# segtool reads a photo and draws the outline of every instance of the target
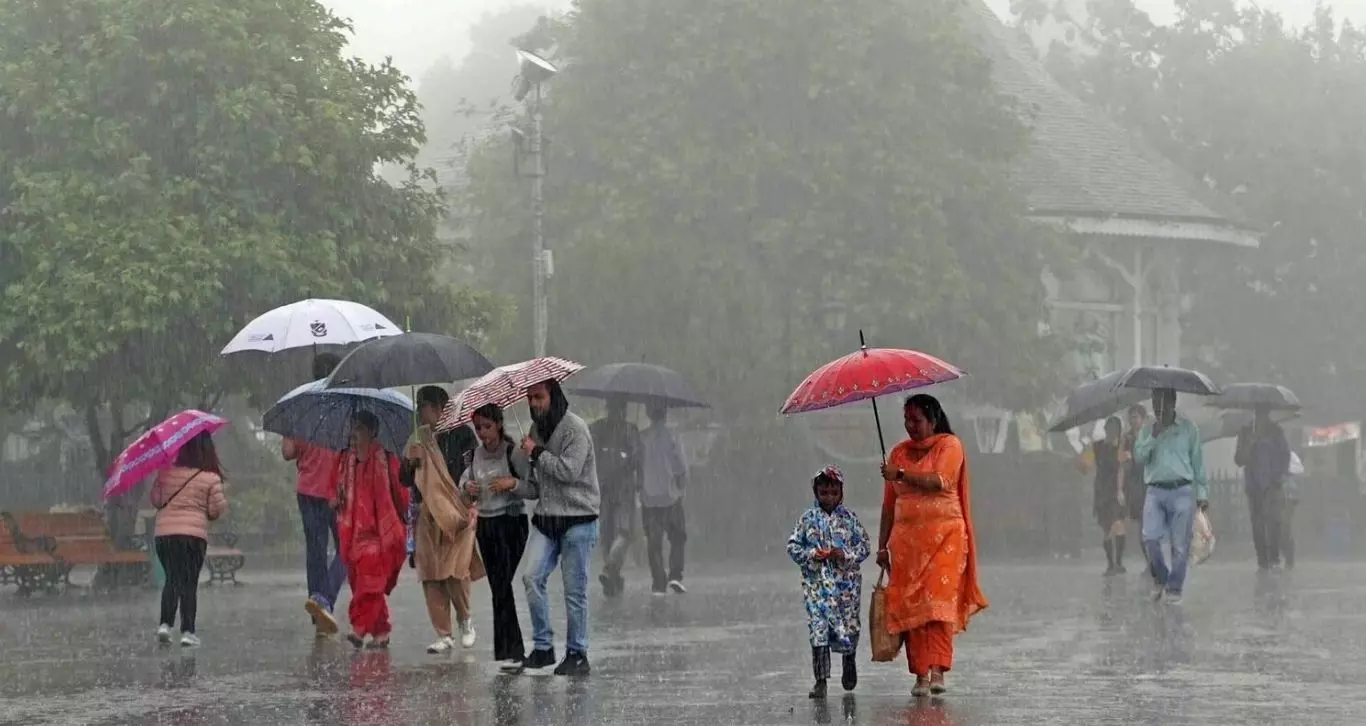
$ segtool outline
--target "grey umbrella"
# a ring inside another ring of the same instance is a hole
[[[1143,391],[1131,388],[1116,388],[1116,384],[1127,371],[1116,371],[1079,387],[1069,394],[1066,400],[1064,413],[1050,425],[1049,431],[1063,432],[1109,416],[1133,404],[1143,401],[1148,395]]]
[[[1222,412],[1217,421],[1205,426],[1201,426],[1201,437],[1203,442],[1207,442],[1236,437],[1245,428],[1251,425],[1254,421],[1254,415],[1251,411],[1234,409]],[[1272,420],[1284,426],[1301,415],[1296,411],[1281,410],[1272,412]]]
[[[342,360],[329,378],[326,388],[373,388],[378,389],[453,381],[481,376],[493,369],[491,362],[468,343],[447,336],[428,333],[407,333],[370,341],[357,347]]]
[[[568,392],[578,395],[599,398],[619,397],[631,402],[646,404],[658,403],[673,408],[706,408],[710,407],[684,378],[677,372],[665,367],[643,363],[615,363],[596,368],[575,377],[565,387]]]
[[[1221,394],[1207,402],[1209,406],[1226,409],[1254,409],[1263,407],[1278,411],[1299,411],[1303,406],[1292,391],[1282,386],[1266,383],[1246,382],[1230,384],[1224,388]]]
[[[1112,387],[1116,391],[1123,388],[1143,390],[1169,389],[1181,393],[1205,396],[1217,396],[1221,391],[1220,387],[1204,374],[1193,370],[1168,366],[1134,366],[1121,374]]]

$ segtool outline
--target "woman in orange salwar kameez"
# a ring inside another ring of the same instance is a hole
[[[371,413],[362,411],[354,415],[350,449],[342,455],[339,471],[338,529],[340,556],[345,563],[351,595],[348,614],[352,630],[347,639],[357,648],[363,647],[368,636],[372,648],[387,647],[391,630],[387,597],[395,587],[403,565],[407,558],[405,525],[401,513],[408,510],[408,494],[399,477],[399,459],[384,450],[375,438],[379,427],[377,418]]]
[[[908,399],[904,408],[904,422],[909,438],[894,448],[883,467],[884,495],[877,561],[888,573],[885,599],[888,631],[904,635],[910,671],[917,676],[913,695],[943,694],[947,689],[943,674],[952,668],[953,636],[966,628],[969,618],[988,605],[976,579],[975,548],[969,506],[969,482],[962,443],[953,433],[940,403],[932,396],[921,394]]]

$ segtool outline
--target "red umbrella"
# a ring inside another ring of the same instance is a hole
[[[860,331],[861,350],[824,365],[805,378],[788,398],[780,412],[790,414],[822,410],[871,399],[881,446],[882,432],[875,397],[898,393],[958,379],[965,375],[960,369],[931,355],[907,349],[868,348]],[[887,454],[883,444],[883,458]]]

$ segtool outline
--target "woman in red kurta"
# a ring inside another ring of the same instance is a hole
[[[351,595],[348,614],[352,630],[347,639],[358,649],[368,636],[372,647],[382,648],[388,645],[391,627],[386,596],[394,589],[406,557],[406,529],[401,513],[407,511],[408,495],[399,478],[399,459],[384,450],[375,438],[379,427],[377,417],[364,410],[354,415],[350,449],[343,454],[339,467],[338,531],[341,557],[345,563]]]
[[[904,634],[910,670],[917,678],[913,694],[919,697],[947,691],[943,675],[952,667],[953,636],[966,628],[970,617],[988,605],[976,579],[975,547],[969,505],[969,480],[961,441],[954,435],[939,401],[923,393],[906,400],[903,417],[909,438],[894,448],[883,467],[884,495],[877,560],[889,572],[885,596],[888,631]]]

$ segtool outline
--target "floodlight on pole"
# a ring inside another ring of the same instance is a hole
[[[558,73],[558,69],[549,61],[530,51],[517,49],[516,54],[519,64],[519,75],[514,97],[517,102],[526,101],[530,111],[531,131],[528,141],[528,153],[531,158],[533,233],[533,344],[535,357],[544,357],[548,325],[547,294],[549,255],[545,249],[544,226],[544,189],[545,165],[543,159],[543,138],[541,108],[541,85]]]

